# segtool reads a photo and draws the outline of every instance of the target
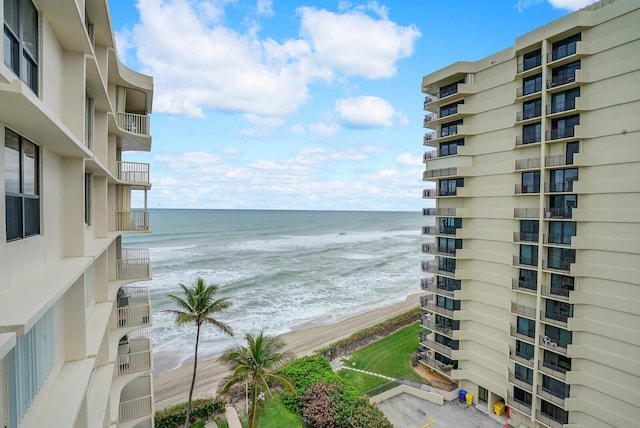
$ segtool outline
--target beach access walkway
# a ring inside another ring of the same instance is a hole
[[[229,428],[243,428],[236,410],[233,406],[227,406],[226,410],[225,415]],[[217,424],[213,421],[208,421],[204,428],[218,428]]]

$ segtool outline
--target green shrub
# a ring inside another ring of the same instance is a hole
[[[166,408],[155,413],[155,428],[177,428],[184,424],[186,417],[186,411],[187,403],[185,402]],[[217,413],[224,413],[226,410],[226,404],[224,401],[211,399],[197,399],[193,401],[191,415],[191,422],[195,422],[201,420],[206,419],[210,416]]]

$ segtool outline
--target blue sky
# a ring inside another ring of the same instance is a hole
[[[426,204],[421,198],[422,180],[423,95],[420,90],[421,77],[457,61],[473,61],[511,46],[519,36],[586,5],[592,0],[403,0],[397,1],[161,0],[109,0],[109,4],[120,58],[129,68],[153,75],[155,88],[151,129],[153,138],[152,153],[125,153],[124,160],[151,163],[152,190],[149,194],[149,208],[199,208],[418,211]]]

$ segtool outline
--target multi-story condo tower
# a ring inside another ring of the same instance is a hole
[[[123,234],[150,232],[145,193],[150,188],[149,165],[122,160],[125,151],[150,151],[149,119],[153,90],[152,78],[125,68],[118,59],[106,0],[0,0],[0,16],[5,28],[0,67],[0,138],[5,142],[0,157],[0,188],[4,190],[0,231],[0,427],[153,427],[153,399],[151,342],[145,330],[151,325],[151,313],[148,289],[126,285],[151,278],[148,251],[123,247]],[[139,210],[131,209],[132,204],[145,206]]]
[[[634,0],[601,1],[519,37],[512,47],[474,62],[458,62],[422,78],[426,112],[424,145],[435,148],[425,153],[424,179],[436,185],[424,191],[424,198],[435,198],[435,208],[425,208],[424,215],[435,216],[435,224],[422,229],[435,240],[424,245],[425,257],[423,286],[429,293],[423,299],[422,362],[473,395],[473,402],[493,412],[494,403],[502,401],[510,411],[509,424],[516,427],[639,427],[640,415],[640,2]]]

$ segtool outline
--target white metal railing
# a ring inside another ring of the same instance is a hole
[[[122,307],[116,309],[116,323],[115,328],[121,328],[141,326],[150,324],[151,318],[151,313],[150,304],[141,304],[137,305]]]
[[[139,286],[126,286],[121,288],[124,293],[123,295],[126,299],[126,304],[120,306],[125,306],[139,304],[150,304],[150,292],[149,287]]]
[[[536,208],[514,208],[514,217],[517,218],[539,218],[540,214],[540,210]]]
[[[151,274],[150,267],[149,249],[122,248],[121,259],[116,260],[116,279],[120,280],[139,279],[150,278]]]
[[[121,112],[117,112],[117,122],[119,127],[124,130],[128,132],[140,135],[149,135],[149,115],[132,113]]]
[[[134,183],[150,184],[149,173],[149,164],[147,163],[133,162],[119,161],[117,162],[118,168],[118,179],[125,182]]]
[[[437,189],[423,189],[423,198],[435,198],[437,195]]]
[[[536,315],[536,311],[535,308],[534,308],[520,304],[517,304],[513,302],[511,304],[511,312],[518,315],[521,315],[528,318],[535,320]]]
[[[434,177],[453,176],[457,175],[457,167],[448,167],[450,168],[445,168],[430,170],[425,171],[423,174],[423,179],[425,179]]]
[[[540,156],[535,158],[517,159],[515,162],[515,169],[518,170],[538,168],[540,168],[541,164],[541,160]]]
[[[116,211],[116,231],[149,231],[149,211],[141,209],[138,210],[134,209],[129,211]]]
[[[149,339],[135,340],[130,339],[129,342],[131,348],[143,348],[143,350],[128,353],[120,355],[118,355],[118,374],[119,376],[142,371],[147,371],[151,369],[151,355]]]
[[[119,411],[118,422],[123,422],[137,418],[145,416],[151,415],[152,403],[152,395],[147,396],[143,397],[132,400],[121,402],[119,406]]]

